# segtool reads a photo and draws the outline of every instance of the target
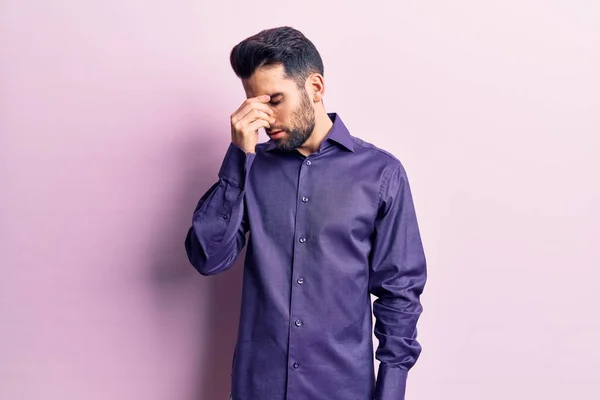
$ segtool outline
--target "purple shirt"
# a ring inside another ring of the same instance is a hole
[[[419,356],[422,348],[416,339],[416,325],[422,310],[420,299],[426,280],[426,262],[406,172],[399,160],[389,153],[351,135],[337,114],[329,113],[333,126],[317,152],[306,157],[295,151],[286,153],[276,149],[272,141],[256,145],[256,153],[247,154],[231,143],[224,158],[217,181],[200,199],[185,243],[189,261],[203,275],[214,275],[229,269],[247,241],[239,330],[232,368],[232,400],[404,400],[407,373]],[[372,335],[372,312],[375,317],[375,334],[380,342],[375,355],[381,363],[375,380]],[[372,311],[370,294],[376,296]]]

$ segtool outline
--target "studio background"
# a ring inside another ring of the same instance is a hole
[[[226,400],[239,308],[243,252],[232,270],[212,278],[201,277],[186,260],[183,241],[197,200],[213,182],[230,139],[229,116],[246,97],[228,62],[229,51],[237,42],[265,28],[289,24],[305,33],[319,49],[325,62],[326,110],[339,113],[352,133],[393,153],[404,163],[410,179],[429,265],[419,336],[424,351],[408,378],[407,400],[599,399],[597,375],[600,370],[599,274],[600,198],[598,147],[600,128],[600,6],[594,1],[360,1],[290,1],[270,2],[155,0],[61,1],[1,0],[0,11],[0,398],[7,400]]]

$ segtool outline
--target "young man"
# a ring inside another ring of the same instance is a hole
[[[407,373],[419,356],[421,348],[416,339],[416,323],[422,311],[420,299],[426,280],[426,263],[407,177],[402,165],[394,156],[350,134],[339,115],[326,112],[323,102],[325,84],[322,60],[315,46],[300,32],[289,27],[264,30],[233,47],[230,59],[233,70],[241,80],[247,98],[231,116],[231,142],[220,168],[218,181],[203,195],[193,215],[193,222],[186,239],[187,255],[192,265],[203,275],[214,275],[229,269],[246,242],[246,233],[250,231],[244,270],[241,313],[232,373],[232,400],[404,400]],[[376,380],[374,372],[371,310],[375,318],[375,334],[379,341],[376,357],[381,362]],[[259,128],[264,128],[270,138],[269,142],[257,144]],[[372,311],[370,293],[377,297]]]

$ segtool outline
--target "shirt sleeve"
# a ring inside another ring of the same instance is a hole
[[[189,262],[203,275],[214,275],[229,269],[245,245],[246,239],[245,234],[249,229],[247,215],[245,208],[245,188],[249,171],[256,154],[251,152],[247,154],[231,142],[218,173],[219,178],[200,199],[193,214],[192,223],[185,240],[185,246]]]
[[[375,324],[374,332],[379,342],[375,357],[380,361],[375,390],[374,400],[404,400],[408,370],[414,365],[421,352],[421,347],[416,338],[417,334],[416,325],[422,310],[420,299],[426,280],[426,262],[408,181],[403,166],[399,164],[384,177],[381,190],[379,208],[372,245],[370,264],[369,290],[376,298],[373,305]]]

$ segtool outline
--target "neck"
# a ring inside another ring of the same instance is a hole
[[[333,125],[323,106],[315,108],[315,127],[309,139],[301,146],[296,149],[305,156],[307,156],[317,151],[325,138],[327,136]]]

